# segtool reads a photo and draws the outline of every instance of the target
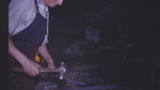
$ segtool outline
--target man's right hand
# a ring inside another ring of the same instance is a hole
[[[11,37],[8,37],[9,45],[8,43],[9,47],[9,51],[8,51],[11,56],[21,64],[26,74],[30,75],[31,76],[35,76],[39,74],[39,68],[41,68],[37,63],[33,61],[28,59],[23,53],[16,48],[14,44],[10,38]]]
[[[35,62],[31,60],[23,60],[25,61],[21,64],[23,68],[25,73],[31,76],[35,76],[39,74],[39,68],[40,68],[42,67]]]

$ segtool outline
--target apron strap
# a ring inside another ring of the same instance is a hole
[[[37,0],[33,0],[35,1],[35,5],[37,13],[39,13],[38,4],[37,5]]]

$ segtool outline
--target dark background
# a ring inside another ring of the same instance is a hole
[[[72,46],[72,42],[76,41],[80,41],[86,44],[81,46],[82,49],[93,51],[98,47],[99,48],[110,44],[111,48],[108,50],[103,49],[100,53],[91,55],[89,54],[85,55],[85,59],[78,61],[80,62],[85,61],[83,62],[91,64],[94,62],[99,65],[103,65],[106,70],[102,70],[104,78],[110,78],[109,80],[120,84],[138,86],[144,89],[142,90],[147,90],[155,88],[157,82],[155,78],[150,77],[157,77],[155,72],[158,72],[159,67],[159,63],[157,54],[153,54],[156,55],[152,57],[153,52],[158,52],[157,45],[153,43],[158,40],[156,36],[153,36],[154,42],[151,37],[153,33],[150,29],[151,29],[151,8],[146,1],[142,0],[133,0],[135,1],[129,0],[64,0],[63,5],[59,7],[55,7],[54,9],[50,9],[50,32],[49,39],[50,43],[48,45],[49,49],[51,46],[50,52],[54,58],[54,60],[58,62],[61,61],[65,61],[69,64],[75,61],[74,55],[70,56],[66,56],[63,52],[67,47]],[[86,34],[86,26],[90,26],[90,29],[94,31],[98,29],[99,33],[99,42],[95,43],[91,41],[86,40],[87,35]],[[136,45],[132,47],[127,47],[128,44]],[[112,73],[111,76],[106,73]],[[100,17],[98,19],[97,12]],[[96,47],[97,43],[99,45]],[[114,46],[116,49],[114,50]]]

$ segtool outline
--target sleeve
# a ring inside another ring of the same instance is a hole
[[[43,43],[43,44],[47,44],[48,42],[48,32],[47,35],[46,35],[44,40]]]
[[[11,0],[10,4],[9,5],[9,29],[8,32],[10,37],[15,31],[18,26],[23,23],[24,19],[25,11],[27,11],[27,7],[30,6],[28,4],[30,3],[26,3],[30,0]]]
[[[43,0],[37,0],[38,3],[43,4],[44,4]]]
[[[47,22],[47,29],[46,27],[47,31],[47,35],[46,33],[43,43],[44,44],[48,43],[48,36],[49,32],[48,27],[49,19]]]
[[[44,38],[43,44],[44,44],[48,43],[48,39],[49,29],[49,11],[46,13],[47,15],[46,19],[47,17],[47,25],[46,30],[47,28],[47,34],[45,36],[45,40]],[[47,9],[48,9],[48,8],[47,7]]]

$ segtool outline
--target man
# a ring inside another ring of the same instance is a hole
[[[45,59],[48,64],[48,68],[55,68],[54,62],[46,47],[46,43],[48,43],[48,22],[49,18],[48,6],[53,8],[54,7],[62,4],[63,0],[11,0],[10,4],[9,5],[9,34],[8,38],[9,44],[9,62],[11,62],[12,66],[23,66],[21,67],[25,70],[23,71],[30,76],[35,76],[39,74],[39,70],[38,69],[42,67],[35,62],[34,63],[34,58],[37,52]]]

